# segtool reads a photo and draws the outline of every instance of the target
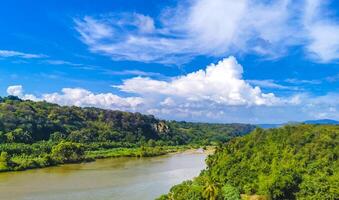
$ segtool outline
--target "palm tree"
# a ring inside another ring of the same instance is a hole
[[[170,200],[175,200],[174,195],[174,193],[170,192],[169,191],[168,198]]]
[[[203,197],[207,199],[208,200],[216,200],[218,194],[218,190],[214,183],[209,179],[210,180],[206,181],[203,192]]]

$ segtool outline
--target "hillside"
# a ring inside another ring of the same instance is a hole
[[[339,164],[338,160],[339,146],[339,126],[331,125],[295,125],[269,130],[257,129],[250,134],[243,137],[235,138],[228,142],[226,145],[218,147],[215,154],[210,156],[206,161],[208,166],[206,170],[201,173],[199,177],[192,181],[187,181],[179,185],[173,187],[168,195],[164,195],[159,199],[173,199],[177,200],[198,199],[240,199],[240,193],[245,200],[247,195],[256,195],[257,199],[286,199],[290,200],[297,199],[336,199],[339,195]]]
[[[105,142],[110,141],[115,142],[138,143],[143,143],[152,140],[157,141],[161,144],[176,145],[192,143],[202,143],[206,144],[213,141],[224,141],[235,136],[246,134],[253,130],[255,126],[243,124],[201,124],[160,120],[151,115],[143,115],[139,113],[135,113],[107,110],[95,108],[86,108],[61,106],[44,102],[23,101],[15,97],[12,96],[0,99],[0,143],[32,143],[44,140],[58,141],[65,140],[82,143],[99,142]]]

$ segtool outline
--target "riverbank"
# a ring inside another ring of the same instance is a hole
[[[184,151],[190,149],[194,149],[190,146],[184,145],[186,146],[160,146],[150,147],[128,148],[122,148],[106,149],[94,151],[90,151],[86,152],[86,158],[89,159],[98,159],[116,157],[151,157],[164,155],[170,153],[175,153]]]
[[[165,155],[165,154],[182,152],[187,150],[196,151],[199,147],[194,147],[190,145],[172,146],[136,147],[125,147],[92,149],[84,146],[80,144],[69,143],[65,142],[66,143],[61,143],[55,146],[49,150],[42,151],[38,153],[33,151],[31,154],[25,153],[12,153],[18,151],[10,151],[10,155],[8,152],[2,151],[0,155],[0,172],[17,171],[40,168],[43,168],[65,164],[87,162],[95,161],[97,159],[121,157],[151,157]]]

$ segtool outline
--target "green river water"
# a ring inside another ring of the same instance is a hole
[[[0,173],[0,200],[113,200],[146,200],[153,199],[164,193],[167,193],[170,187],[183,181],[197,176],[202,169],[205,168],[205,162],[206,154],[199,152],[189,152],[184,153],[172,154],[158,157],[144,158],[119,158],[103,159],[88,163],[72,164],[54,167],[16,172],[12,172]]]

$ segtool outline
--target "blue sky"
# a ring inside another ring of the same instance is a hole
[[[46,1],[37,1],[33,4],[28,1],[13,0],[0,3],[0,95],[5,96],[10,94],[37,101],[44,100],[65,105],[92,106],[153,114],[160,118],[193,121],[271,123],[326,118],[339,119],[338,111],[339,107],[339,5],[338,1],[305,0],[296,2],[285,0],[272,1],[246,0],[237,1],[225,0],[185,0],[181,1],[169,0],[160,1],[150,0],[145,1],[131,0],[100,1],[96,2],[90,0]]]

